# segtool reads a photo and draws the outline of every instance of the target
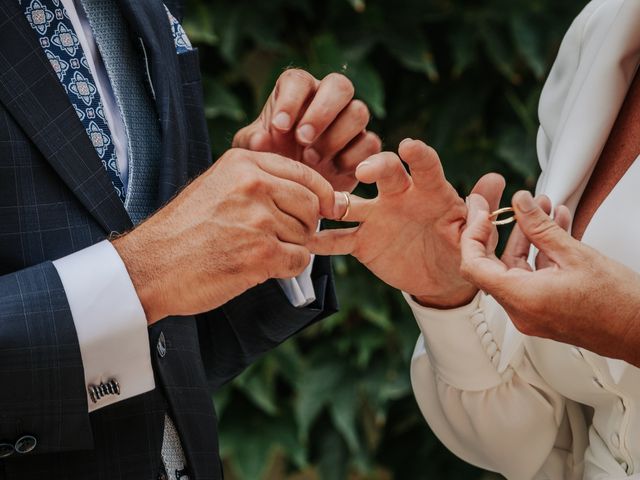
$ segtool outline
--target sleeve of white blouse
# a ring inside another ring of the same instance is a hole
[[[567,454],[566,450],[553,451],[565,413],[564,399],[549,387],[534,370],[522,350],[503,372],[497,371],[500,360],[500,346],[507,319],[506,312],[490,297],[480,293],[470,304],[459,309],[442,311],[422,307],[406,296],[422,333],[418,341],[412,362],[411,375],[414,393],[421,410],[433,431],[450,450],[466,461],[482,468],[500,473],[510,479],[528,480],[541,470],[548,474],[548,478],[563,478],[561,457]]]

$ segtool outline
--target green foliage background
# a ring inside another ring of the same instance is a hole
[[[510,190],[533,187],[538,171],[535,153],[536,111],[541,87],[567,26],[584,5],[585,0],[271,0],[262,2],[245,0],[190,0],[184,27],[201,52],[207,111],[215,155],[228,149],[233,133],[256,117],[280,73],[289,66],[303,67],[319,77],[338,70],[353,79],[358,96],[369,104],[373,117],[370,128],[379,133],[387,149],[394,149],[404,137],[423,138],[439,150],[448,176],[463,195],[484,172],[498,171],[506,176]],[[342,308],[341,312],[293,339],[252,367],[216,398],[221,424],[221,444],[229,478],[241,480],[278,479],[401,479],[477,479],[486,475],[458,460],[440,445],[424,421],[410,392],[409,363],[419,330],[398,293],[382,285],[351,259],[335,258],[335,270]],[[364,189],[360,193],[372,196],[375,192]]]

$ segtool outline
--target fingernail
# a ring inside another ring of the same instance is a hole
[[[303,159],[305,164],[310,165],[314,165],[320,162],[321,158],[320,154],[313,148],[307,148],[303,153]]]
[[[316,132],[314,127],[310,124],[306,124],[298,128],[298,138],[303,142],[308,144],[312,143],[315,139]]]
[[[399,146],[401,146],[406,143],[414,140],[410,138],[406,138],[400,142]]]
[[[344,214],[346,210],[347,206],[347,201],[345,195],[339,192],[335,192],[335,199],[333,211],[333,219],[337,219],[341,218]]]
[[[535,202],[530,192],[526,191],[522,191],[517,193],[514,197],[514,203],[517,208],[524,213],[528,213],[536,208]]]
[[[285,112],[280,112],[273,118],[272,123],[275,127],[281,130],[289,130],[291,123],[291,119],[290,115]]]

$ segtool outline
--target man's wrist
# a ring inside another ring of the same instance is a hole
[[[121,237],[114,239],[111,243],[121,258],[128,272],[146,316],[148,325],[151,325],[163,318],[167,316],[162,306],[162,298],[160,284],[161,284],[159,272],[150,265],[148,251],[143,242],[133,234],[128,234]]]

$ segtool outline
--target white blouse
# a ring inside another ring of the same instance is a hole
[[[422,412],[435,433],[458,457],[486,469],[499,472],[510,480],[611,480],[640,478],[640,369],[623,362],[606,358],[569,345],[522,335],[516,331],[503,308],[491,297],[480,292],[470,304],[459,309],[442,311],[420,307],[407,296],[422,333],[416,345],[411,372],[414,392]],[[548,195],[555,204],[565,204],[574,211],[611,130],[640,62],[640,0],[595,0],[588,5],[571,26],[563,42],[540,100],[538,150],[542,172],[537,191]],[[582,240],[607,255],[640,272],[640,220],[637,206],[640,202],[640,162],[635,162],[597,211]]]

